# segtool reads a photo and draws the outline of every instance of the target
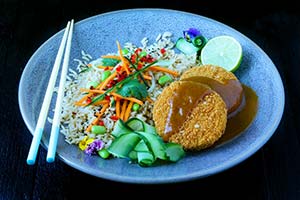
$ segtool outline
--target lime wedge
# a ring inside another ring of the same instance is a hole
[[[224,35],[222,36],[218,36],[211,39],[207,42],[207,43],[203,48],[200,56],[202,64],[204,65],[208,64],[215,65],[225,68],[227,70],[232,72],[236,70],[239,66],[241,62],[242,58],[242,49],[240,43],[234,38],[230,36],[226,36]]]

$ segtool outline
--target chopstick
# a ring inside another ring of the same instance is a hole
[[[62,105],[64,94],[64,93],[66,78],[68,70],[69,61],[71,46],[73,27],[74,20],[72,20],[68,36],[66,48],[63,63],[58,91],[55,109],[55,113],[53,119],[50,137],[49,145],[47,155],[47,162],[53,162],[55,159],[56,150],[58,137],[59,135],[59,131],[61,116]]]
[[[32,165],[35,163],[37,154],[41,139],[44,129],[44,127],[48,113],[56,81],[58,73],[66,43],[68,34],[69,34],[69,30],[71,22],[68,22],[58,51],[53,67],[48,84],[44,98],[37,123],[33,136],[27,159],[27,163],[28,165]],[[73,19],[72,22],[73,24]]]

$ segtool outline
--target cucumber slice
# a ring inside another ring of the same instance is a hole
[[[122,120],[118,120],[116,123],[114,128],[112,132],[111,133],[113,136],[117,138],[118,137],[124,134],[132,133],[134,131],[128,127]]]
[[[137,118],[133,118],[129,119],[126,123],[126,125],[130,128],[135,131],[145,131],[144,129],[144,125],[145,123],[141,120]]]
[[[120,158],[128,158],[129,153],[131,152],[140,141],[141,139],[139,135],[135,133],[130,133],[122,135],[114,140],[107,150],[113,155]]]
[[[139,152],[148,152],[149,150],[147,146],[144,141],[145,140],[141,140],[136,146],[134,149],[134,151]]]
[[[167,143],[166,146],[166,153],[169,161],[176,162],[181,159],[181,158],[185,156],[185,152],[182,147],[181,145],[174,143]]]
[[[135,161],[138,159],[137,154],[138,153],[134,150],[130,152],[128,156],[130,159],[130,160]]]
[[[188,42],[183,38],[179,38],[176,43],[176,48],[182,52],[187,55],[190,55],[196,53],[201,49],[196,47],[192,44],[193,43]]]
[[[153,154],[152,154],[149,152],[137,152],[137,156],[138,162],[141,166],[150,166],[155,162],[155,158],[154,158]]]
[[[145,143],[149,149],[154,155],[154,159],[159,158],[163,160],[166,160],[167,158],[165,150],[165,145],[160,137],[157,135],[151,134],[153,133],[143,132],[137,131],[136,133],[140,135]]]

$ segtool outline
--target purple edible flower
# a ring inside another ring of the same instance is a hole
[[[95,154],[104,147],[104,145],[103,141],[99,140],[96,140],[94,141],[90,144],[88,146],[85,150],[85,153],[90,155]]]
[[[189,42],[191,42],[193,39],[194,38],[202,34],[200,32],[198,29],[194,28],[189,28],[188,30],[184,31],[183,32],[184,38]]]

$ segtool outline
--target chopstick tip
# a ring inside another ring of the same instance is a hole
[[[33,160],[29,159],[28,161],[27,159],[27,164],[30,165],[34,165],[35,164],[35,160]]]

